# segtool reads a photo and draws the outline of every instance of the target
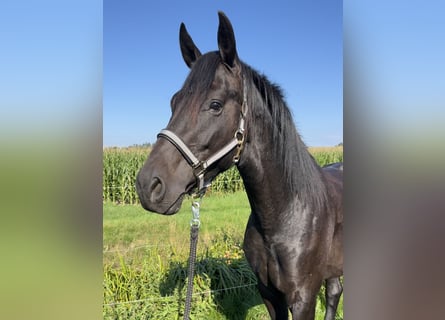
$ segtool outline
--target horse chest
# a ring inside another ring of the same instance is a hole
[[[244,250],[248,261],[252,269],[262,283],[267,286],[271,285],[284,293],[295,290],[303,279],[311,278],[313,275],[311,266],[319,260],[316,249],[311,246],[303,243],[304,234],[299,235],[290,241],[285,242],[274,239],[267,239],[266,241],[259,231],[258,226],[254,224],[252,217],[247,226],[244,242]]]

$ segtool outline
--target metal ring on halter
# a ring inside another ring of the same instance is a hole
[[[235,136],[234,136],[236,140],[237,140],[239,145],[243,144],[245,135],[244,134],[244,130],[240,129],[239,129],[235,132]]]

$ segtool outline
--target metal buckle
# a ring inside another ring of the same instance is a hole
[[[198,165],[193,166],[193,173],[196,178],[200,178],[205,172],[206,171],[206,167],[205,162],[201,161],[197,164]]]
[[[235,164],[239,162],[240,158],[240,155],[243,148],[244,139],[245,139],[244,129],[240,128],[235,132],[235,136],[234,136],[238,143],[236,153],[233,158],[233,161]]]

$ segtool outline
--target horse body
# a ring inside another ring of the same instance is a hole
[[[331,303],[332,307],[326,306],[330,315],[326,319],[333,319],[341,290],[341,286],[338,278],[342,273],[342,171],[336,166],[329,166],[323,169],[319,168],[304,147],[297,152],[305,152],[305,156],[288,155],[300,161],[295,164],[297,171],[307,166],[315,173],[310,176],[311,181],[305,181],[305,175],[296,175],[297,181],[289,181],[283,175],[284,170],[280,153],[269,152],[276,141],[272,141],[273,129],[262,125],[257,131],[249,130],[249,140],[262,141],[253,146],[247,143],[238,167],[244,183],[252,211],[246,229],[244,241],[244,250],[248,261],[259,281],[259,290],[273,319],[287,319],[289,305],[295,319],[312,319],[315,311],[315,298],[324,279],[334,278],[328,286],[330,290],[328,300],[336,300]],[[263,121],[272,125],[274,121]],[[318,188],[310,188],[315,183]],[[269,153],[268,157],[260,156]]]
[[[326,280],[326,320],[334,319],[342,288],[339,277],[342,273],[342,164],[335,164],[320,169],[301,140],[279,88],[238,59],[232,26],[224,14],[219,13],[218,45],[219,51],[201,54],[182,24],[180,31],[180,44],[184,61],[192,69],[180,91],[174,95],[171,102],[173,114],[167,127],[175,135],[157,141],[147,161],[137,176],[137,190],[142,206],[148,210],[166,214],[174,214],[179,210],[184,193],[189,193],[197,184],[198,174],[206,186],[216,175],[232,166],[234,157],[245,186],[251,208],[251,214],[245,231],[244,248],[246,257],[258,279],[258,288],[272,319],[288,319],[288,310],[291,310],[293,319],[314,319],[316,296],[324,280]],[[215,153],[219,156],[209,165],[190,166],[184,158],[184,154],[194,154],[201,159],[212,158]],[[217,150],[225,149],[227,142],[232,140],[235,132],[236,142],[220,155]]]
[[[342,288],[338,278],[342,273],[342,217],[337,214],[335,209],[341,206],[337,198],[330,205],[335,205],[331,209],[331,215],[326,209],[315,212],[297,197],[291,202],[281,203],[282,199],[277,193],[281,193],[287,187],[276,183],[266,187],[260,193],[246,183],[246,189],[252,210],[246,229],[243,248],[248,261],[259,281],[259,290],[273,319],[288,319],[288,307],[290,306],[294,319],[313,319],[315,308],[315,298],[324,279],[335,278],[335,282],[331,286],[327,283],[334,291],[329,293],[327,300],[335,299],[331,307],[327,304],[327,310],[331,309],[332,316],[325,319],[333,319]],[[327,189],[333,188],[337,193],[336,180],[331,187],[328,181]],[[267,182],[257,183],[251,182],[257,186],[265,186]]]

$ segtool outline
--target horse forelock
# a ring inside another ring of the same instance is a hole
[[[188,110],[190,118],[195,119],[199,111],[199,108],[206,96],[206,92],[208,92],[213,82],[217,68],[221,63],[221,59],[218,52],[214,51],[205,54],[198,58],[191,69],[181,89],[178,93],[178,99],[186,99],[188,105],[190,109]]]

